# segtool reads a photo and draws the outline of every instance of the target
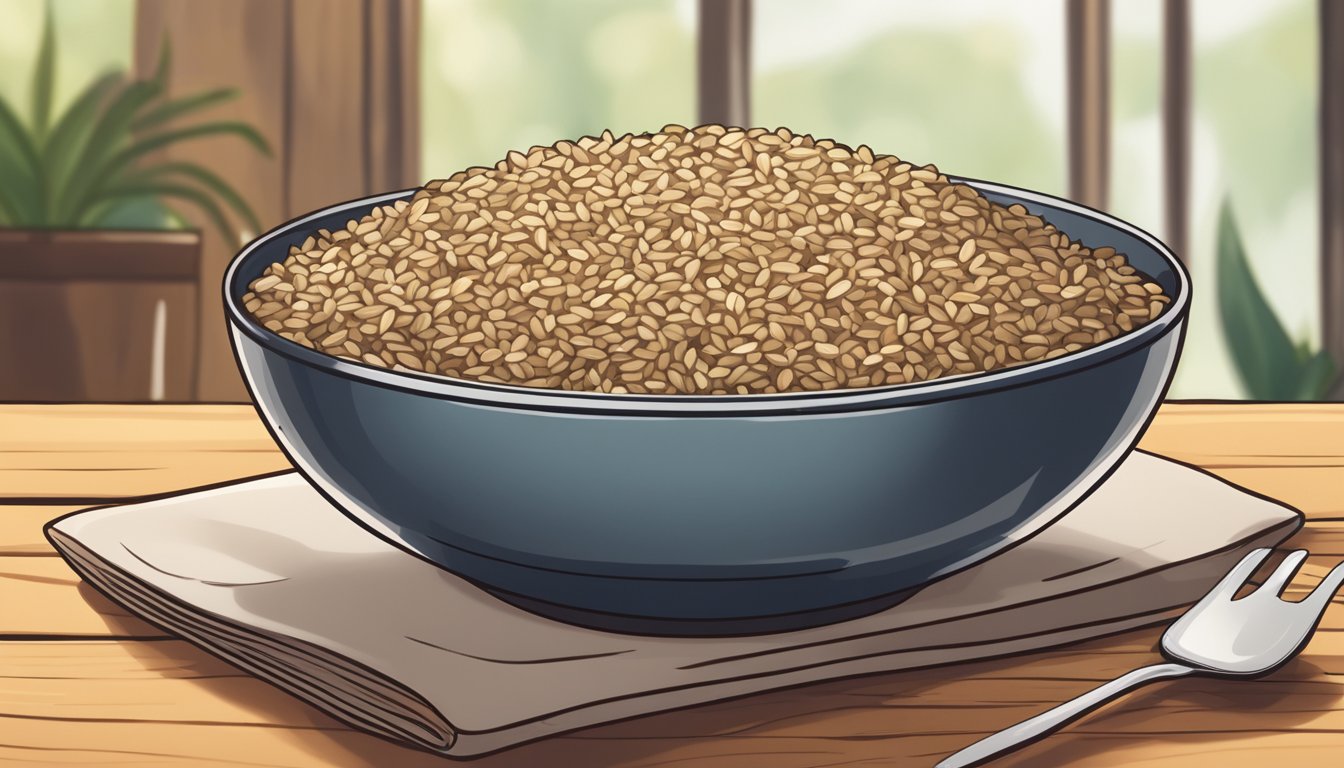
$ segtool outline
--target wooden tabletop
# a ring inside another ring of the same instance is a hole
[[[81,583],[43,540],[41,525],[78,508],[283,470],[287,464],[248,406],[0,405],[0,762],[38,765],[449,766],[452,762],[352,731],[327,716],[136,619]],[[471,762],[472,767],[755,766],[778,768],[871,765],[927,765],[977,739],[1136,667],[1155,662],[1158,627],[1017,658],[830,682],[628,721],[549,739]],[[996,765],[1333,766],[1344,760],[1344,609],[1339,598],[1303,655],[1278,672],[1257,682],[1190,678],[1153,686]],[[1344,405],[1228,404],[1166,404],[1141,444],[1146,449],[1207,468],[1236,483],[1293,504],[1309,516],[1308,526],[1289,543],[1313,551],[1292,591],[1308,590],[1344,552]]]

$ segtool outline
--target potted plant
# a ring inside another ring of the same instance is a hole
[[[207,136],[233,135],[268,154],[266,141],[247,124],[223,120],[181,124],[182,119],[236,96],[234,90],[220,89],[174,98],[165,96],[169,61],[167,44],[151,79],[133,80],[115,72],[91,81],[59,115],[52,113],[57,51],[51,11],[48,7],[31,82],[31,103],[24,121],[15,107],[0,97],[0,361],[0,401],[133,401],[193,399],[195,387],[200,233],[184,229],[172,206],[183,202],[201,209],[229,240],[238,240],[226,210],[254,232],[261,230],[255,216],[236,191],[209,169],[193,163],[155,160],[155,152],[173,144]]]

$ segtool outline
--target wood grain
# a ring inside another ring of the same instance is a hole
[[[0,280],[83,280],[182,281],[194,283],[199,275],[199,233],[194,231],[77,230],[19,229],[0,229]]]
[[[1320,404],[1271,405],[1257,404],[1200,404],[1175,402],[1164,404],[1140,443],[1144,449],[1196,463],[1226,464],[1233,463],[1243,466],[1287,466],[1344,464],[1344,406]]]
[[[717,123],[730,126],[751,127],[751,93],[752,0],[699,0],[697,16],[699,25],[697,63],[698,118],[700,123]]]
[[[418,186],[424,181],[421,167],[420,50],[422,1],[418,0],[366,0],[366,52],[370,85],[365,113],[368,118],[365,155],[369,190],[374,193]]]
[[[1234,483],[1295,506],[1311,518],[1344,518],[1344,425],[1344,407],[1312,404],[1288,405],[1232,404],[1208,405],[1175,403],[1164,405],[1139,445],[1144,449],[1202,467]]]
[[[93,502],[162,493],[287,469],[289,465],[250,406],[155,405],[142,406],[74,405],[0,405],[0,499],[66,499]]]
[[[288,466],[250,406],[115,406],[95,405],[29,406],[0,404],[0,499],[53,498],[97,500],[151,495],[279,470]],[[1215,405],[1170,403],[1163,406],[1140,445],[1147,450],[1210,469],[1232,481],[1297,506],[1310,516],[1344,517],[1344,498],[1334,490],[1344,486],[1344,407],[1324,405]]]
[[[157,642],[0,642],[0,760],[24,764],[95,765],[287,765],[372,764],[366,757],[385,756],[384,765],[443,765],[437,758],[407,750],[350,730],[274,688],[199,652],[185,643],[176,640]]]
[[[135,617],[82,582],[60,558],[0,556],[0,606],[4,606],[0,638],[46,637],[57,638],[105,638],[114,637],[161,638],[164,632]]]
[[[163,492],[282,468],[284,461],[250,408],[227,406],[0,406],[0,489],[11,497],[39,499],[0,505],[0,728],[0,759],[20,764],[101,765],[450,765],[454,763],[350,731],[320,713],[123,612],[77,580],[41,537],[41,524],[78,506],[39,501],[74,494],[96,500]],[[1131,669],[1157,660],[1155,627],[1029,656],[812,685],[589,729],[472,761],[472,766],[711,766],[716,768],[929,765],[961,746]],[[1150,688],[996,764],[1017,767],[1049,765],[1258,766],[1276,762],[1303,768],[1335,766],[1344,747],[1344,609],[1335,606],[1300,659],[1261,681],[1180,680]],[[1344,556],[1344,405],[1164,405],[1143,447],[1193,463],[1301,507],[1312,520],[1288,545],[1307,547],[1313,554],[1288,593],[1300,597]]]
[[[362,156],[366,145],[368,81],[364,45],[364,0],[291,0],[291,29],[287,51],[290,70],[289,102],[286,209],[292,216],[371,193]]]
[[[964,744],[1156,658],[1149,633],[1137,632],[1053,653],[813,685],[624,722],[550,739],[471,762],[485,767],[711,765],[816,766],[873,762],[884,765],[926,764]],[[218,760],[227,764],[308,765],[330,764],[445,765],[449,762],[354,733],[311,708],[175,639],[155,642],[9,642],[0,644],[0,667],[7,671],[0,693],[0,730],[10,747],[66,749],[60,758],[71,764],[94,764],[126,749],[152,750],[187,764]],[[1183,764],[1190,751],[1166,749],[1173,736],[1185,744],[1226,748],[1227,742],[1262,740],[1267,733],[1295,738],[1343,728],[1344,656],[1314,653],[1267,680],[1250,682],[1193,679],[1153,688],[1014,758],[1010,765],[1058,764],[1042,755],[1067,754],[1069,762],[1098,758],[1157,759],[1160,764]],[[1338,746],[1326,740],[1315,741],[1321,751]]]
[[[186,400],[195,399],[196,341],[198,298],[195,282],[121,279],[113,280],[0,279],[0,359],[6,360],[6,369],[0,373],[0,399],[32,402],[102,400],[149,402],[155,399]],[[155,363],[155,344],[159,342],[162,358]],[[155,316],[162,305],[162,321]]]
[[[1065,5],[1067,110],[1069,191],[1070,199],[1101,210],[1106,208],[1109,190],[1111,102],[1110,73],[1110,0],[1069,0]]]
[[[27,635],[91,637],[132,633],[138,636],[162,636],[162,632],[137,621],[133,626],[126,623],[127,613],[82,582],[59,557],[35,556],[0,556],[0,604],[6,607],[0,634],[16,637]],[[1285,547],[1301,547],[1314,553],[1296,584],[1301,590],[1314,585],[1329,567],[1344,557],[1344,522],[1312,522],[1287,543]],[[1340,631],[1337,641],[1344,650],[1344,612],[1328,614],[1321,626],[1326,629]],[[25,545],[32,552],[50,552],[49,545],[44,540]],[[0,514],[5,514],[6,507],[0,505]]]
[[[0,556],[23,557],[57,557],[55,552],[42,534],[42,528],[48,522],[72,512],[87,508],[82,504],[71,505],[49,504],[26,505],[22,504],[0,504]]]
[[[1187,252],[1189,231],[1191,152],[1192,37],[1190,0],[1163,0],[1162,38],[1163,42],[1162,75],[1162,126],[1165,228],[1162,239],[1189,268],[1192,258]]]

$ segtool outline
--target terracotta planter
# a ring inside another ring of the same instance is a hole
[[[116,402],[181,401],[195,399],[200,260],[200,233],[185,231],[65,231],[0,229],[0,401],[93,401]]]

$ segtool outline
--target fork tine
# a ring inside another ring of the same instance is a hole
[[[1272,552],[1270,548],[1259,548],[1250,552],[1215,585],[1201,600],[1201,604],[1222,598],[1231,599],[1255,571]]]
[[[1270,576],[1265,580],[1261,590],[1277,596],[1281,594],[1284,588],[1291,580],[1297,572],[1301,564],[1310,553],[1306,550],[1298,549],[1288,554]]]
[[[1328,604],[1344,583],[1344,563],[1339,563],[1325,577],[1317,588],[1310,593],[1302,602],[1318,612],[1323,612]]]

